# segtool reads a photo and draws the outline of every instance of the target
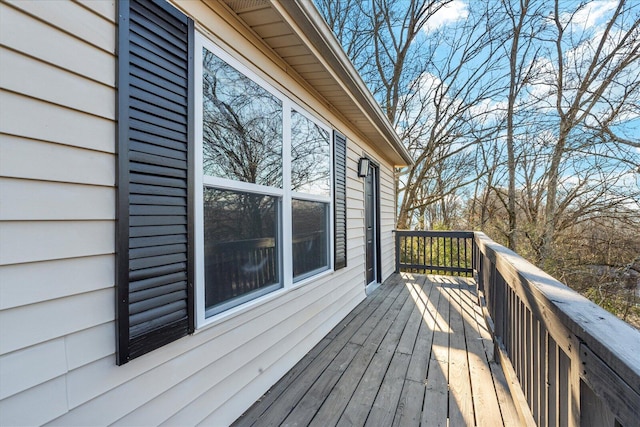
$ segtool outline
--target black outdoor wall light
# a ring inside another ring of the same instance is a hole
[[[369,173],[370,163],[370,159],[364,157],[359,159],[358,166],[358,177],[366,177]]]

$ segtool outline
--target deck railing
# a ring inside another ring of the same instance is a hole
[[[553,426],[628,426],[640,426],[640,332],[575,292],[513,252],[491,240],[482,233],[472,233],[472,266],[478,285],[488,324],[494,336],[496,360],[502,364],[524,425]],[[446,232],[412,231],[396,231],[396,271],[432,271],[432,262],[426,258],[417,258],[400,245],[417,246],[414,239],[446,238]],[[437,266],[435,272],[455,271],[459,266]],[[460,232],[452,232],[450,236],[457,236]],[[457,255],[445,260],[457,260]]]
[[[459,275],[468,276],[473,276],[473,245],[474,233],[463,231],[396,231],[396,271],[421,273]]]

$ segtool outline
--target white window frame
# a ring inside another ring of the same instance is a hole
[[[194,47],[195,101],[195,160],[194,164],[195,202],[194,210],[195,222],[195,282],[196,328],[200,328],[219,321],[240,311],[270,299],[278,295],[309,283],[334,269],[334,187],[333,178],[334,174],[333,155],[332,128],[305,108],[291,99],[244,64],[221,48],[204,35],[196,31]],[[202,51],[205,48],[281,101],[283,114],[282,155],[283,169],[282,188],[273,187],[204,175],[203,170],[203,62]],[[278,230],[280,235],[280,288],[244,301],[240,298],[240,303],[206,318],[205,297],[204,251],[204,219],[203,190],[205,186],[223,190],[239,191],[278,197],[281,201],[280,206]],[[291,191],[291,116],[293,109],[328,132],[329,140],[330,194],[326,196]],[[327,268],[322,268],[308,273],[293,281],[292,233],[292,199],[326,203],[329,211],[327,233]]]

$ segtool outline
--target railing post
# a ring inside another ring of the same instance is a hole
[[[475,233],[473,233],[473,237],[471,239],[471,255],[472,259],[471,261],[472,273],[472,277],[475,279],[479,289],[480,290],[482,289],[481,286],[480,282],[478,280],[479,275],[477,263],[477,256],[476,252],[477,248],[475,237]]]
[[[399,273],[400,271],[400,233],[396,230],[394,230],[395,236],[395,273]]]

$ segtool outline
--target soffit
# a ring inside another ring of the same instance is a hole
[[[410,155],[401,143],[397,135],[333,36],[329,28],[319,15],[309,0],[287,0],[280,2],[264,0],[225,0],[226,4],[246,26],[250,29],[334,110],[344,117],[362,136],[394,165],[403,166],[411,163]]]

